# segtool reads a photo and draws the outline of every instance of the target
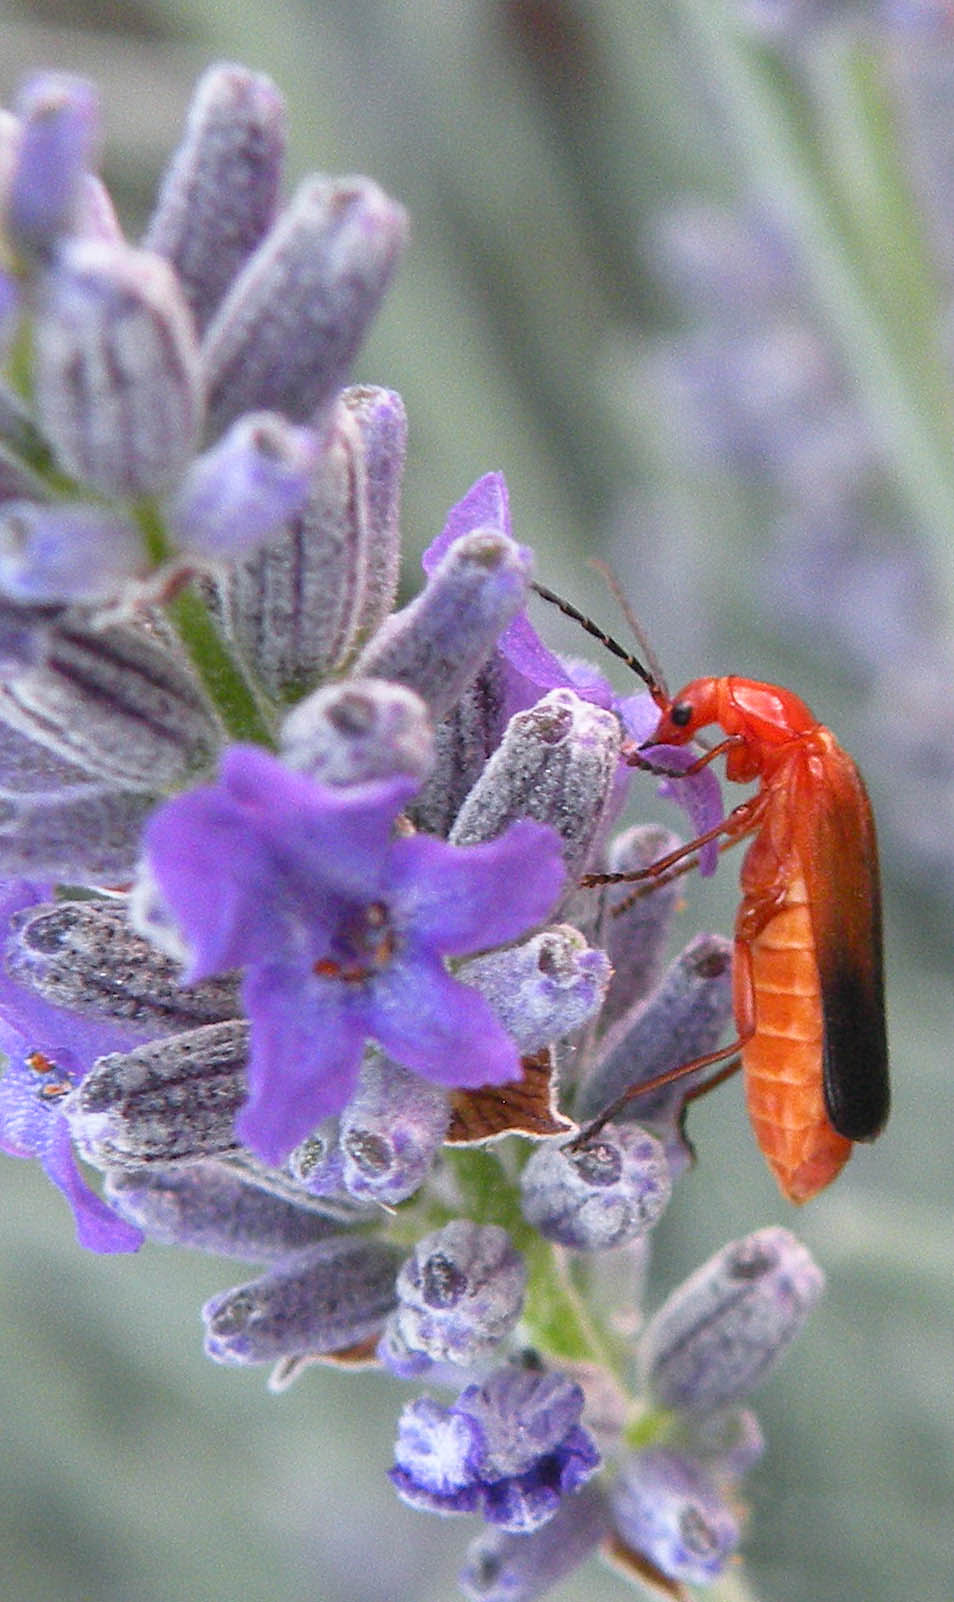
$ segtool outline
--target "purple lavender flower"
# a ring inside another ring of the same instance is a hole
[[[151,819],[144,838],[160,894],[193,946],[188,980],[245,967],[243,999],[252,1027],[248,1102],[238,1122],[238,1136],[266,1159],[278,1161],[323,1118],[342,1109],[354,1091],[364,1043],[372,1038],[405,1067],[440,1084],[473,1086],[511,1081],[518,1073],[517,1049],[482,996],[449,975],[442,960],[513,940],[544,917],[562,886],[563,868],[552,832],[526,820],[480,848],[458,849],[428,837],[392,838],[392,823],[415,786],[403,777],[337,790],[311,781],[254,747],[233,747],[223,759],[220,781],[168,802]]]
[[[401,1416],[394,1468],[390,1476],[403,1500],[416,1507],[441,1513],[480,1512],[489,1523],[524,1534],[540,1527],[557,1513],[562,1499],[584,1484],[598,1468],[601,1455],[579,1421],[585,1400],[581,1388],[561,1374],[539,1372],[512,1366],[495,1370],[483,1384],[467,1387],[448,1409],[427,1398],[408,1404]]]

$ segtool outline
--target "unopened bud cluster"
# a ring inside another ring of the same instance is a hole
[[[625,756],[657,723],[650,701],[622,702],[596,671],[554,657],[526,615],[534,554],[514,539],[503,478],[488,473],[461,498],[426,552],[420,592],[395,610],[406,420],[396,392],[349,382],[353,359],[390,279],[406,231],[402,208],[365,177],[313,177],[282,201],[283,105],[269,82],[230,65],[206,73],[142,245],[128,243],[93,168],[98,108],[89,85],[52,73],[33,80],[0,130],[0,436],[0,1047],[0,1141],[12,1156],[35,1157],[72,1206],[83,1246],[123,1252],[150,1240],[245,1260],[251,1276],[205,1303],[206,1352],[221,1364],[271,1364],[274,1389],[324,1358],[376,1364],[426,1387],[401,1413],[391,1480],[411,1506],[484,1518],[461,1579],[468,1597],[521,1602],[606,1544],[667,1585],[712,1579],[739,1543],[739,1483],[762,1449],[748,1394],[796,1334],[820,1290],[820,1272],[786,1230],[766,1229],[723,1249],[660,1308],[617,1372],[602,1365],[646,1267],[649,1237],[691,1155],[681,1133],[685,1082],[628,1101],[611,1121],[584,1127],[627,1089],[713,1050],[731,1017],[730,947],[700,935],[666,963],[675,891],[579,890],[583,874],[644,869],[677,842],[654,826],[616,831],[634,773]],[[710,769],[667,783],[703,830],[721,816]],[[568,1289],[577,1262],[609,1251],[621,1271],[594,1275],[585,1317]]]

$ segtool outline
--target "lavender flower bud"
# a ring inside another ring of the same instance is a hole
[[[376,1333],[394,1304],[394,1279],[401,1256],[399,1247],[371,1238],[340,1237],[322,1243],[286,1259],[258,1280],[236,1287],[208,1301],[201,1312],[206,1326],[205,1351],[215,1361],[244,1365],[269,1362],[299,1354],[332,1352],[350,1347]]]
[[[514,819],[528,817],[552,825],[561,836],[567,873],[571,880],[580,876],[599,836],[609,802],[619,754],[620,730],[616,716],[580,699],[571,690],[557,689],[547,694],[534,707],[513,717],[498,751],[494,754],[462,807],[450,836],[453,843],[468,844],[496,837]]]
[[[397,510],[407,424],[402,403],[394,392],[369,388],[346,390],[338,398],[325,425],[321,451],[311,477],[307,499],[299,516],[252,559],[238,564],[227,581],[225,609],[228,629],[238,648],[270,695],[281,701],[343,665],[364,636],[379,623],[393,596],[399,552]]]
[[[428,772],[433,759],[433,734],[426,707],[419,697],[406,687],[381,680],[351,678],[341,684],[319,688],[290,711],[280,730],[281,754],[286,764],[329,785],[351,785],[403,773],[419,778]]]
[[[571,1496],[564,1498],[553,1518],[529,1533],[515,1533],[491,1527],[482,1531],[468,1547],[465,1565],[459,1576],[459,1584],[468,1602],[534,1602],[584,1561],[611,1531],[608,1499],[600,1488],[590,1483]]]
[[[131,1171],[109,1170],[105,1179],[104,1193],[125,1218],[137,1224],[151,1240],[252,1261],[279,1258],[340,1232],[340,1224],[311,1207],[297,1205],[247,1181],[223,1163],[204,1161],[175,1167]]]
[[[648,1080],[714,1049],[732,1014],[731,976],[732,944],[718,935],[697,935],[671,965],[655,990],[634,1012],[619,1020],[603,1041],[601,1054],[581,1087],[575,1112],[580,1121],[594,1117],[634,1082]],[[684,1097],[690,1081],[683,1080],[645,1097],[636,1097],[616,1115],[619,1120],[667,1121]]]
[[[824,1277],[805,1247],[787,1230],[770,1226],[724,1247],[676,1290],[645,1328],[640,1345],[640,1363],[647,1385],[660,1405],[693,1413],[707,1413],[743,1399],[768,1374],[797,1334],[822,1292]]]
[[[180,982],[180,967],[130,928],[123,901],[86,900],[28,907],[11,918],[4,961],[9,975],[51,1004],[81,1015],[124,1022],[145,1034],[175,1034],[200,1025],[234,1020],[240,1010],[236,977],[216,977],[185,988]]]
[[[40,422],[64,470],[105,495],[138,496],[159,493],[184,470],[198,433],[202,405],[198,353],[190,316],[172,271],[162,259],[117,243],[77,239],[64,244],[44,280],[35,326],[35,398]]]
[[[530,1532],[555,1515],[562,1497],[572,1493],[593,1474],[600,1461],[599,1452],[579,1422],[584,1400],[581,1388],[561,1374],[527,1370],[512,1366],[495,1370],[483,1384],[468,1386],[451,1408],[442,1408],[428,1398],[410,1403],[402,1413],[391,1478],[403,1500],[412,1505],[443,1513],[480,1511],[488,1521],[511,1531]]]
[[[90,503],[63,503],[43,504],[28,500],[7,499],[0,510],[0,588],[15,600],[28,603],[79,602],[93,603],[111,599],[126,581],[144,573],[147,563],[141,538],[133,523]]]
[[[404,609],[390,617],[354,663],[354,673],[382,677],[406,684],[423,697],[435,719],[442,717],[488,658],[498,638],[525,601],[530,574],[530,552],[496,530],[478,530],[454,542],[431,575],[423,592]]]
[[[618,1127],[609,1122],[597,1137],[583,1144],[546,1142],[538,1145],[521,1173],[521,1203],[524,1216],[546,1239],[583,1250],[599,1250],[614,1247],[645,1234],[657,1221],[671,1197],[671,1179],[665,1151],[660,1142],[634,1124]]]
[[[365,1056],[356,1093],[341,1116],[339,1140],[343,1158],[343,1179],[346,1190],[356,1198],[394,1205],[412,1195],[424,1181],[446,1133],[451,1113],[446,1090],[413,1074],[376,1050]]]
[[[355,625],[359,640],[376,632],[390,612],[397,592],[400,564],[400,493],[406,453],[407,420],[403,402],[397,392],[364,384],[343,390],[338,404],[348,412],[362,442],[368,529],[368,559],[362,599]]]
[[[605,887],[603,927],[605,948],[614,971],[600,1021],[604,1030],[650,991],[659,978],[672,919],[680,888],[678,879],[660,884],[623,883]],[[639,872],[683,844],[679,836],[656,824],[633,827],[612,840],[607,856],[607,872]]]
[[[401,1269],[397,1283],[398,1306],[392,1320],[399,1336],[409,1351],[422,1351],[434,1362],[450,1361],[466,1368],[490,1352],[513,1328],[521,1312],[526,1280],[526,1267],[504,1230],[494,1225],[481,1226],[462,1218],[421,1239]]]
[[[47,632],[45,659],[0,690],[0,718],[13,730],[72,764],[79,774],[107,780],[112,786],[150,793],[179,786],[192,772],[209,765],[220,742],[219,728],[191,674],[173,654],[139,630],[120,625],[103,628],[72,615]]]
[[[281,412],[298,422],[307,422],[336,393],[388,283],[406,231],[405,212],[369,179],[312,178],[300,187],[291,204],[245,266],[207,330],[202,356],[208,384],[210,428],[217,434],[242,412],[264,408]]]
[[[63,73],[45,71],[28,80],[18,96],[17,109],[20,120],[20,139],[6,199],[6,228],[17,249],[40,256],[48,253],[59,235],[70,226],[85,171],[91,161],[99,129],[99,103],[95,87],[86,80]]]
[[[698,1464],[670,1449],[659,1447],[637,1452],[626,1461],[610,1492],[614,1521],[623,1541],[670,1579],[703,1585],[719,1575],[738,1543],[741,1532],[737,1521],[714,1481]]]
[[[522,1054],[532,1053],[549,1042],[580,1029],[599,1009],[612,972],[605,952],[589,947],[584,937],[571,925],[561,925],[545,930],[515,947],[462,962],[456,976],[485,996]]]
[[[246,1096],[245,1068],[248,1048],[248,1025],[242,1019],[226,1023],[208,1025],[140,1046],[127,1053],[113,1053],[100,1058],[75,1092],[62,1105],[78,1148],[91,1162],[102,1168],[134,1168],[226,1153],[235,1147],[234,1119]]]
[[[301,511],[309,491],[310,478],[320,445],[313,430],[295,427],[277,414],[263,412],[244,415],[212,447],[192,462],[168,510],[170,536],[180,548],[212,560],[231,559],[265,542]]]
[[[185,135],[164,178],[156,206],[143,243],[147,249],[167,259],[175,268],[198,330],[202,332],[229,285],[271,226],[278,197],[286,138],[284,102],[270,79],[233,64],[217,64],[207,70],[199,80],[191,103]]]

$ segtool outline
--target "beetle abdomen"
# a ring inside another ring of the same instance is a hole
[[[805,884],[800,872],[789,881],[783,905],[752,940],[736,943],[736,1017],[753,1015],[754,1033],[743,1045],[742,1057],[749,1114],[760,1147],[786,1197],[795,1202],[807,1201],[835,1177],[851,1153],[852,1142],[833,1130],[826,1108],[821,1068],[824,1030],[820,983]]]

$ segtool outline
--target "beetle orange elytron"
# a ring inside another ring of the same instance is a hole
[[[719,725],[726,737],[693,764],[694,770],[725,753],[727,779],[760,786],[715,829],[646,869],[639,877],[660,876],[710,838],[724,835],[726,845],[753,836],[741,868],[742,900],[736,917],[732,999],[739,1038],[731,1045],[659,1078],[664,1080],[740,1053],[749,1113],[756,1137],[784,1195],[796,1203],[812,1198],[839,1173],[855,1141],[875,1139],[888,1117],[889,1096],[883,988],[880,892],[875,828],[868,796],[855,763],[797,696],[776,686],[738,677],[706,677],[693,680],[675,697],[631,655],[591,625],[591,631],[644,678],[660,710],[660,721],[648,745],[683,745],[708,725]],[[645,1085],[635,1087],[589,1126],[599,1128],[624,1100],[645,1092]],[[618,876],[590,875],[585,883],[599,883]],[[566,605],[564,609],[585,626],[589,620]],[[545,599],[560,600],[535,585]]]

